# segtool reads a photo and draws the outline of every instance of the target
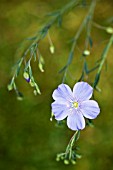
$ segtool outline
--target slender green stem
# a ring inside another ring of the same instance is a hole
[[[93,0],[92,5],[91,3],[91,7],[89,13],[91,15],[88,16],[87,23],[87,32],[86,36],[85,49],[87,49],[88,48],[89,40],[91,32],[92,24],[93,17],[96,4],[96,0]]]
[[[61,15],[63,15],[67,12],[69,11],[77,5],[80,0],[71,0],[71,2],[65,5],[60,12]]]
[[[98,69],[97,73],[99,74],[101,72],[102,68],[107,56],[109,50],[113,42],[113,34],[110,39],[109,40],[109,41],[102,54],[102,60]]]
[[[80,0],[72,0],[62,8],[61,9],[57,11],[55,15],[51,15],[51,17],[49,21],[43,26],[42,27],[35,35],[32,40],[32,38],[31,37],[32,42],[23,53],[21,57],[21,61],[23,61],[18,63],[20,64],[17,64],[17,68],[16,66],[15,69],[12,79],[14,79],[13,81],[15,81],[15,79],[18,75],[17,73],[19,73],[20,68],[23,62],[24,61],[25,63],[25,59],[29,52],[31,52],[32,47],[36,45],[37,45],[37,48],[39,43],[45,36],[46,36],[49,30],[56,21],[66,13],[68,12],[78,4]],[[32,58],[31,55],[30,57]],[[16,88],[16,83],[15,86]]]
[[[106,30],[106,27],[99,24],[95,22],[92,23],[94,27],[101,29]]]
[[[54,14],[51,19],[43,26],[42,27],[35,36],[35,37],[34,41],[30,44],[24,52],[22,56],[23,59],[25,59],[25,58],[30,51],[33,45],[35,45],[37,42],[37,44],[45,37],[48,32],[48,31],[51,27],[58,19],[60,17],[71,10],[73,8],[78,4],[80,0],[71,0],[71,2],[70,2],[64,6],[64,7],[59,10],[58,11],[55,16]],[[15,79],[16,75],[16,69],[15,72],[13,76]]]
[[[95,78],[93,85],[93,88],[97,88],[96,87],[99,81],[102,68],[105,61],[107,57],[107,55],[111,46],[113,42],[113,33],[110,38],[108,43],[104,49],[102,54],[101,57],[101,61],[98,68]]]
[[[50,21],[44,25],[38,33],[39,34],[36,34],[37,37],[31,44],[24,53],[23,57],[25,57],[29,51],[32,46],[36,43],[40,43],[38,42],[43,39],[48,31],[51,27],[56,21],[59,17],[59,16],[63,15],[71,9],[73,8],[78,4],[79,0],[74,0],[70,2],[64,6],[65,7],[60,10],[59,11],[57,14],[52,17],[52,19],[50,19]]]
[[[88,13],[84,19],[77,32],[74,37],[72,45],[68,59],[68,61],[67,61],[65,69],[63,78],[62,82],[64,83],[64,81],[65,81],[68,69],[68,66],[71,64],[74,54],[75,47],[77,43],[78,38],[79,38],[81,33],[86,25],[87,22],[92,19],[94,12],[94,11],[96,4],[96,0],[92,0],[92,2],[89,9]],[[91,27],[90,25],[90,29],[91,31]],[[90,33],[89,31],[88,36]]]
[[[65,156],[66,158],[69,153],[69,159],[71,159],[72,151],[75,141],[77,141],[78,140],[80,135],[80,131],[78,130],[77,130],[72,137],[69,142],[66,149],[65,154]]]

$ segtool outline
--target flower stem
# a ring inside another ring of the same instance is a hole
[[[13,76],[14,82],[18,75],[21,67],[23,63],[23,62],[27,62],[25,60],[28,55],[36,45],[37,49],[34,51],[33,55],[30,55],[29,61],[32,60],[33,57],[31,56],[35,55],[36,57],[37,53],[36,52],[38,48],[38,46],[41,40],[44,39],[48,32],[55,22],[59,20],[59,18],[60,18],[65,14],[70,11],[70,10],[76,6],[77,6],[80,1],[81,0],[71,0],[70,2],[63,6],[64,7],[58,10],[54,13],[51,13],[50,16],[51,16],[50,18],[41,28],[34,36],[35,37],[28,38],[28,40],[32,40],[28,47],[24,50],[22,51],[21,58],[21,62],[17,63],[17,64],[14,71]],[[14,89],[14,88],[12,88],[10,84],[8,86],[10,90]],[[53,45],[52,42],[49,42],[52,44],[49,45]],[[50,39],[48,40],[50,41]],[[16,87],[16,83],[15,86]],[[15,88],[16,89],[18,88]]]
[[[94,84],[93,82],[93,86],[95,89],[99,81],[102,68],[105,61],[110,48],[113,43],[113,33],[110,38],[108,43],[104,49],[102,54],[101,57],[101,61],[99,65],[99,67],[97,71],[97,73],[95,77]]]
[[[61,70],[65,70],[64,73],[63,80],[62,78],[62,82],[63,84],[66,78],[67,73],[69,65],[71,64],[74,54],[75,46],[76,48],[77,41],[80,36],[81,33],[88,22],[92,20],[94,12],[94,11],[96,4],[96,0],[92,0],[92,2],[89,9],[88,13],[84,19],[78,30],[73,39],[73,41],[69,55],[66,65],[63,67],[66,68]],[[87,36],[91,35],[90,34],[91,28],[91,24],[90,24],[88,29]]]
[[[80,160],[81,157],[82,156],[76,153],[77,147],[75,148],[73,148],[74,145],[77,140],[79,139],[80,135],[80,130],[77,130],[72,137],[69,142],[66,148],[65,152],[57,154],[56,161],[64,160],[64,161],[65,164],[69,164],[71,161],[72,164],[76,164],[76,159],[79,158]]]
[[[99,74],[100,73],[106,58],[109,50],[113,42],[113,35],[112,35],[109,40],[109,41],[107,45],[104,49],[101,57],[102,57],[102,61],[101,62],[97,72]]]
[[[79,139],[80,135],[80,131],[78,130],[77,130],[72,137],[69,142],[66,149],[65,153],[65,157],[66,159],[69,155],[69,160],[71,160],[72,156],[72,152],[75,141],[77,141]]]

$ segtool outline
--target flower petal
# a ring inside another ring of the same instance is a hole
[[[74,109],[73,109],[71,114],[69,116],[68,114],[67,123],[68,127],[72,130],[78,130],[86,128],[85,127],[85,120],[82,114],[83,113],[81,113],[78,111]]]
[[[55,119],[58,120],[62,120],[66,118],[68,116],[70,107],[68,105],[64,104],[57,103],[56,101],[54,102],[53,102],[51,106],[52,106],[52,111],[55,116]]]
[[[58,100],[62,99],[62,98],[66,100],[71,101],[73,100],[73,94],[69,86],[65,84],[61,84],[61,86],[60,84],[56,90],[54,90],[54,91],[52,95],[52,96],[54,100]]]
[[[89,100],[87,101],[83,101],[80,106],[80,109],[84,117],[91,119],[93,119],[97,117],[100,112],[100,109],[97,102],[93,100]]]
[[[73,89],[73,94],[76,100],[80,102],[86,100],[90,99],[92,97],[93,89],[88,83],[84,82],[80,82],[76,83]]]

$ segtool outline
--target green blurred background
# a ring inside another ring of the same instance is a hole
[[[73,37],[82,20],[87,12],[87,8],[82,8],[80,7],[72,11],[63,17],[63,23],[62,28],[58,28],[56,23],[50,31],[51,38],[55,46],[55,53],[53,56],[49,51],[49,45],[47,37],[40,43],[40,50],[45,60],[45,73],[40,73],[37,63],[33,63],[34,75],[41,88],[42,95],[34,96],[32,90],[23,78],[21,73],[17,81],[18,88],[24,93],[24,100],[20,101],[16,100],[16,96],[14,92],[7,92],[7,85],[11,77],[11,69],[19,57],[17,54],[15,57],[15,52],[25,38],[32,36],[47,19],[46,14],[60,8],[70,0],[21,0],[17,1],[11,0],[1,0],[0,4],[0,77],[1,78],[0,85],[0,170],[40,170],[38,169],[47,170],[61,170],[66,169],[75,170],[100,170],[113,169],[113,110],[113,72],[112,74],[113,66],[113,47],[109,52],[107,62],[108,65],[107,72],[104,66],[103,69],[99,85],[102,91],[101,93],[95,92],[95,97],[101,108],[101,113],[98,118],[94,120],[95,128],[88,127],[81,132],[81,136],[79,142],[77,143],[80,148],[80,152],[83,156],[81,160],[78,160],[77,166],[70,165],[66,166],[61,162],[56,162],[55,157],[57,153],[64,151],[73,132],[64,127],[56,127],[55,122],[57,121],[49,122],[51,109],[50,107],[52,100],[51,95],[53,90],[61,83],[62,75],[58,74],[58,72],[66,63],[70,47],[68,40]],[[104,31],[94,28],[92,30],[92,34],[94,45],[88,60],[90,67],[94,66],[94,62],[99,59],[103,49],[107,42],[110,36]],[[110,25],[108,18],[113,17],[113,0],[100,0],[97,5],[94,19],[96,22],[106,26]],[[67,77],[67,83],[72,87],[80,76],[83,62],[80,58],[80,53],[76,48],[75,57],[69,69],[69,73]],[[84,31],[78,43],[81,50],[84,50],[84,43],[85,31]],[[89,76],[90,81],[93,81],[96,72]]]

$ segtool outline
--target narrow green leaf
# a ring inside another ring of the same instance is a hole
[[[34,79],[32,74],[32,70],[30,64],[29,67],[29,75],[31,79]]]
[[[87,75],[89,71],[88,72],[88,67],[86,61],[84,63],[84,70]]]
[[[56,10],[58,11],[48,13],[47,16],[55,16],[59,15],[59,10]]]
[[[16,78],[19,74],[20,70],[20,67],[19,64],[16,70],[16,76],[15,74]]]
[[[101,89],[97,86],[96,85],[95,90],[98,90],[96,91],[101,92]]]
[[[36,92],[39,94],[41,94],[41,92],[38,85],[35,83]]]
[[[90,46],[91,48],[93,46],[93,42],[91,37],[90,36],[88,37]]]
[[[101,62],[102,58],[101,58],[97,60],[96,63],[97,64]]]
[[[84,71],[82,71],[82,73],[79,79],[78,78],[78,82],[82,81],[84,78]]]
[[[49,25],[45,26],[40,32],[41,38],[42,40],[46,35],[48,33]]]
[[[82,5],[85,6],[86,6],[87,2],[86,4],[86,0],[82,0]]]
[[[67,64],[70,65],[72,61],[74,53],[73,50],[71,53],[70,51],[69,58]]]
[[[62,19],[61,15],[59,15],[58,20],[58,27],[61,27],[62,25]]]
[[[107,60],[106,59],[105,64],[105,69],[107,72],[108,66]]]
[[[92,121],[93,120],[87,119],[86,120],[86,125],[91,126],[89,127],[94,127],[94,125]]]
[[[100,73],[97,73],[95,77],[95,78],[93,86],[95,88],[97,85],[99,81],[100,77]]]
[[[67,66],[66,64],[61,70],[60,69],[58,73],[61,73],[66,70]]]
[[[26,40],[34,40],[38,37],[35,36],[33,37],[26,38]]]
[[[98,68],[100,66],[98,65],[93,68],[89,70],[88,69],[88,74],[92,72]]]
[[[26,64],[24,70],[24,72],[28,72],[27,71],[30,65],[30,59]]]

